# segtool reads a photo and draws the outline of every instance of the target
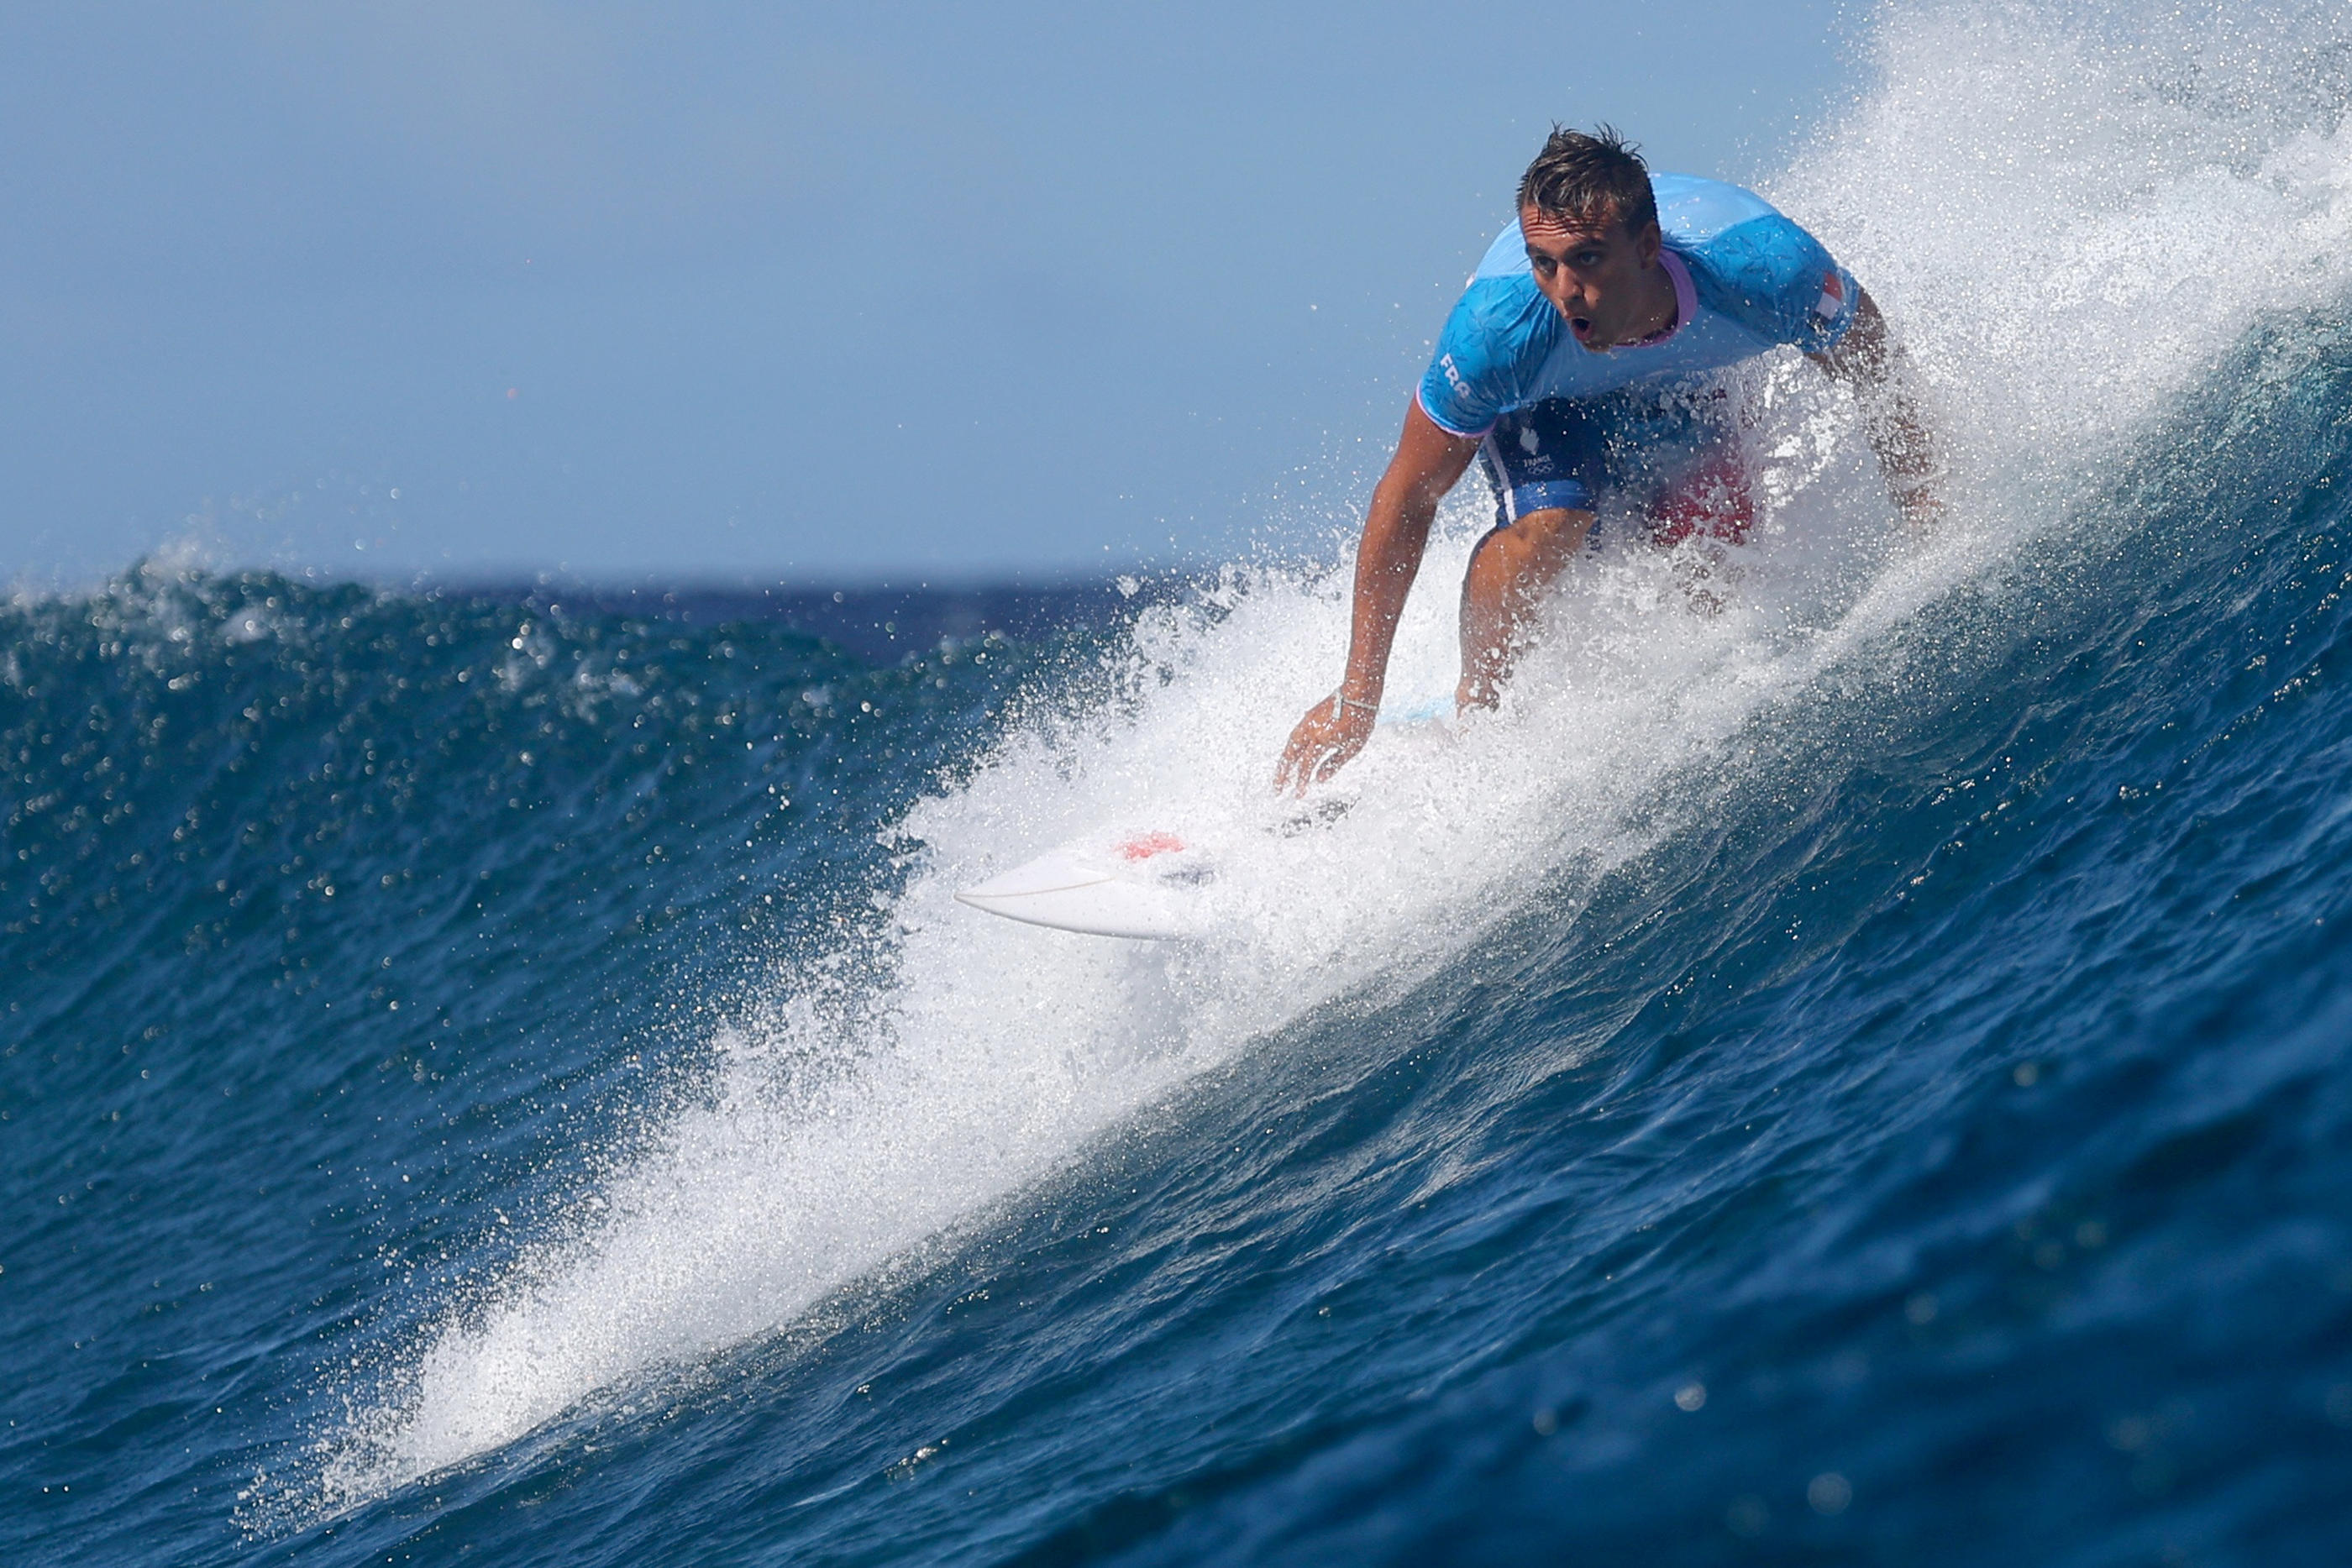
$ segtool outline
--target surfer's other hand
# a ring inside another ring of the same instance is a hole
[[[1309,709],[1292,731],[1276,771],[1276,789],[1302,795],[1310,785],[1325,781],[1362,750],[1371,735],[1377,711],[1367,705],[1345,701],[1337,693]]]
[[[1921,484],[1896,494],[1895,500],[1906,531],[1916,538],[1929,537],[1940,532],[1948,517],[1948,505],[1932,485]]]

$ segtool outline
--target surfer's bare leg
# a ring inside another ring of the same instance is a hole
[[[1463,670],[1456,695],[1457,710],[1494,706],[1531,631],[1532,615],[1562,570],[1578,556],[1596,518],[1593,511],[1549,508],[1530,512],[1486,535],[1474,549],[1463,588],[1460,618]]]

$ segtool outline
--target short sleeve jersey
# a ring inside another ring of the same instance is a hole
[[[1818,353],[1834,346],[1850,328],[1860,292],[1853,279],[1811,235],[1754,193],[1734,185],[1685,175],[1656,173],[1651,179],[1664,240],[1661,259],[1677,291],[1675,328],[1655,340],[1595,352],[1580,345],[1535,282],[1517,219],[1495,240],[1451,315],[1416,395],[1427,417],[1453,434],[1483,436],[1505,413],[1547,400],[1594,396],[1632,383],[1715,370],[1786,345]]]

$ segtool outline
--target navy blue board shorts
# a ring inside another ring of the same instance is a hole
[[[1531,512],[1557,508],[1599,512],[1605,526],[1622,521],[1658,545],[1669,547],[1698,532],[1734,544],[1743,539],[1753,520],[1753,503],[1740,455],[1732,401],[1719,386],[1653,385],[1624,388],[1595,397],[1544,401],[1506,413],[1482,441],[1477,459],[1496,500],[1496,527],[1506,528]]]

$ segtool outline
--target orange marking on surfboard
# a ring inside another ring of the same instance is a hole
[[[1182,852],[1186,846],[1179,838],[1163,831],[1153,831],[1138,836],[1117,846],[1117,853],[1129,862],[1139,862],[1164,853]]]

